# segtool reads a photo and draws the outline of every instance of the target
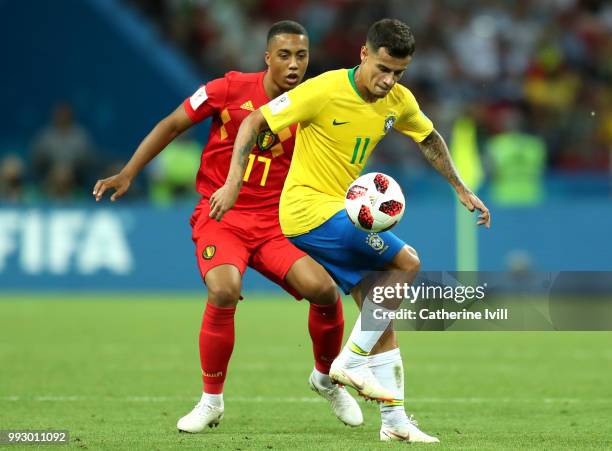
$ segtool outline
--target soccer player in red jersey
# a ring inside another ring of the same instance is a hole
[[[111,200],[115,201],[127,191],[131,181],[143,167],[180,134],[195,124],[209,117],[213,118],[208,142],[203,151],[196,186],[202,197],[191,218],[192,232],[199,269],[208,290],[208,297],[199,337],[200,358],[204,385],[202,398],[191,412],[179,420],[177,426],[180,431],[198,432],[218,424],[224,413],[223,388],[228,364],[234,345],[234,315],[240,296],[243,271],[250,266],[281,286],[297,298],[305,298],[310,301],[309,330],[313,345],[315,365],[309,381],[311,388],[330,402],[333,411],[341,421],[352,426],[361,425],[363,418],[359,406],[343,387],[332,384],[328,376],[330,365],[341,349],[344,321],[336,285],[321,265],[291,244],[283,235],[278,221],[278,202],[290,164],[296,132],[295,125],[273,134],[268,130],[260,133],[244,174],[244,185],[234,208],[220,223],[209,217],[209,196],[224,184],[229,167],[235,137],[242,120],[270,100],[298,85],[303,78],[308,62],[308,37],[304,28],[296,22],[282,20],[269,29],[265,59],[269,70],[257,73],[231,72],[202,86],[172,113],[157,124],[140,145],[120,173],[96,183],[93,194],[98,202],[107,190],[114,189]]]

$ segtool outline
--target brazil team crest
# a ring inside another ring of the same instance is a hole
[[[384,239],[377,233],[369,233],[366,239],[366,243],[375,251],[381,254],[389,247],[385,245]]]
[[[385,119],[384,126],[384,133],[386,134],[393,126],[397,118],[395,116],[391,115]]]

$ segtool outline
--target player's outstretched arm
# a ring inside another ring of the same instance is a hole
[[[256,110],[248,115],[242,122],[239,128],[234,144],[231,162],[228,174],[224,185],[215,192],[210,198],[210,209],[209,217],[213,218],[219,222],[225,213],[234,206],[241,188],[243,175],[248,161],[248,158],[256,142],[259,132],[267,127],[267,123],[263,115],[260,110]]]
[[[479,216],[477,224],[484,225],[489,229],[491,219],[489,210],[485,205],[462,181],[454,165],[448,148],[444,140],[438,132],[434,129],[421,143],[418,143],[420,149],[425,157],[437,171],[441,173],[446,178],[456,191],[460,201],[469,211],[479,210],[481,213]]]
[[[192,120],[187,116],[182,103],[176,110],[159,122],[143,140],[138,147],[129,161],[119,173],[105,179],[98,180],[93,189],[93,195],[96,201],[100,201],[106,190],[115,189],[111,197],[111,201],[114,201],[121,197],[128,190],[132,180],[142,169],[145,165],[161,152],[170,142],[187,129],[193,125]]]

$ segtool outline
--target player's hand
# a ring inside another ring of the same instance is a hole
[[[94,187],[93,192],[96,202],[100,201],[104,193],[109,189],[114,189],[115,191],[109,199],[113,202],[123,196],[128,189],[131,183],[131,179],[127,176],[121,173],[119,173],[108,178],[100,180],[98,180]]]
[[[233,207],[237,199],[240,190],[235,187],[227,184],[224,184],[223,186],[213,193],[209,201],[210,205],[210,209],[209,217],[213,218],[218,221],[220,221],[226,212]]]
[[[488,209],[482,201],[473,193],[468,189],[458,191],[459,201],[471,212],[477,210],[481,212],[480,216],[479,214],[477,225],[485,225],[486,228],[490,228],[491,217]]]

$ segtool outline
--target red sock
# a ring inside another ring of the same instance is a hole
[[[309,317],[309,330],[313,345],[313,350],[315,361],[315,368],[322,373],[328,374],[332,362],[340,352],[342,346],[342,342],[344,326],[342,303],[339,296],[337,302],[332,305],[322,305],[310,304]]]
[[[204,392],[211,394],[218,394],[222,393],[228,365],[234,346],[234,316],[236,309],[235,307],[225,308],[217,307],[209,303],[207,303],[204,313],[199,338],[199,344]]]

